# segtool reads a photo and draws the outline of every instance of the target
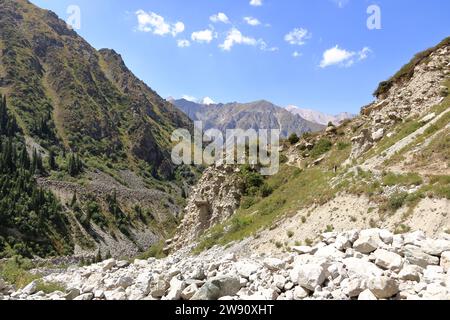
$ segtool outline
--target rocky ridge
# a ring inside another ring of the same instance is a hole
[[[70,268],[63,272],[57,272],[44,277],[42,281],[59,283],[66,288],[65,292],[55,292],[48,294],[37,292],[37,280],[17,291],[0,279],[1,299],[14,300],[28,299],[81,300],[232,300],[313,300],[317,299],[342,300],[381,300],[450,299],[450,235],[444,233],[434,239],[428,238],[420,231],[396,236],[387,230],[377,229],[322,233],[322,241],[313,246],[293,246],[290,253],[276,259],[262,254],[249,257],[239,257],[239,247],[221,248],[215,247],[197,256],[190,256],[188,247],[165,259],[136,260],[132,263],[111,259],[90,266]]]

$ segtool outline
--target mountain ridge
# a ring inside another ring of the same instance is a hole
[[[184,99],[172,100],[172,103],[185,113],[192,121],[202,121],[205,129],[216,128],[223,132],[229,129],[281,129],[281,137],[286,138],[293,133],[300,135],[306,132],[314,132],[324,130],[325,126],[308,121],[297,115],[293,115],[286,110],[266,100],[262,100],[246,103],[241,103],[235,102],[223,104],[224,103],[207,105],[194,102]]]

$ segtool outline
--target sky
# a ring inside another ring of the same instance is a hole
[[[163,97],[186,98],[209,102],[247,102],[264,99],[283,107],[293,105],[333,114],[345,111],[357,114],[361,107],[374,100],[372,94],[380,81],[387,79],[418,52],[435,45],[450,34],[450,1],[446,0],[267,0],[138,0],[131,1],[110,0],[30,0],[36,5],[53,11],[76,27],[76,31],[97,49],[112,48],[121,54],[130,69]]]

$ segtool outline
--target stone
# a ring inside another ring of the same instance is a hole
[[[312,247],[308,246],[294,246],[290,248],[292,251],[297,253],[300,254],[307,254],[314,253],[314,251]]]
[[[65,297],[66,300],[72,300],[79,296],[80,296],[81,293],[79,289],[73,288],[71,289],[69,289],[66,294]]]
[[[195,294],[190,300],[216,300],[224,296],[233,296],[237,294],[241,287],[239,277],[235,276],[219,276],[208,280]]]
[[[313,291],[318,286],[322,285],[326,278],[326,274],[325,269],[323,266],[316,264],[306,264],[301,267],[298,272],[297,277],[297,283],[304,288]]]
[[[295,287],[293,295],[294,300],[302,300],[309,296],[309,292],[305,289],[300,286],[296,286],[298,287]]]
[[[345,254],[334,247],[334,245],[328,245],[328,246],[318,249],[314,256],[319,257],[321,257],[329,259],[337,260],[341,259],[345,257]]]
[[[184,289],[181,294],[181,299],[186,300],[190,300],[195,294],[199,289],[197,285],[195,284],[191,284]]]
[[[351,278],[344,279],[341,283],[341,286],[342,292],[351,298],[359,296],[359,294],[365,290],[366,290],[367,286],[365,281],[359,278],[355,277]]]
[[[120,287],[124,289],[125,289],[132,285],[133,284],[133,280],[132,278],[127,276],[122,276],[124,277],[119,277],[115,283],[115,288]]]
[[[100,289],[96,290],[94,292],[94,298],[99,299],[105,298],[104,297],[104,291]]]
[[[445,285],[445,281],[444,270],[442,267],[438,266],[432,266],[430,265],[424,270],[423,279],[424,282],[429,284],[433,283],[438,284]]]
[[[102,269],[104,272],[107,271],[111,270],[112,268],[116,266],[116,260],[114,259],[109,259],[102,262]]]
[[[383,249],[377,249],[374,253],[375,260],[375,264],[381,268],[396,271],[398,272],[401,268],[403,264],[403,260],[401,256],[393,252],[388,251]]]
[[[420,244],[420,242],[426,239],[425,233],[422,231],[416,231],[414,232],[408,233],[403,235],[403,244],[405,245],[409,244],[416,245],[416,246]]]
[[[167,281],[163,279],[159,279],[155,284],[150,290],[151,291],[150,293],[153,298],[160,298],[164,296],[167,290],[170,286],[170,285]]]
[[[116,267],[122,269],[120,268],[125,268],[129,266],[130,264],[129,262],[125,260],[120,260],[122,261],[118,261],[116,265]]]
[[[258,264],[250,262],[245,261],[241,261],[236,263],[235,262],[235,267],[239,275],[240,275],[243,277],[248,279],[250,276],[251,275],[257,272],[260,268],[260,267]]]
[[[85,293],[87,294],[83,294],[73,299],[73,300],[78,301],[85,301],[92,300],[94,296],[92,293]]]
[[[279,259],[275,258],[267,258],[263,260],[263,265],[268,269],[272,271],[277,271],[285,268],[285,262]]]
[[[37,290],[38,282],[37,280],[34,280],[26,286],[21,290],[22,294],[30,295],[34,294]]]
[[[420,248],[426,253],[430,255],[437,256],[441,256],[442,253],[446,251],[450,251],[450,241],[441,239],[435,240],[431,239],[427,239],[422,241],[419,243]]]
[[[379,277],[374,277],[368,280],[367,285],[368,289],[379,299],[383,299],[390,298],[396,295],[399,291],[399,287],[397,281],[391,278],[384,276]]]
[[[0,291],[2,291],[5,287],[6,289],[6,284],[4,280],[1,278],[0,279]]]
[[[439,263],[439,258],[428,254],[423,251],[422,249],[416,246],[412,245],[406,245],[403,250],[405,259],[408,263],[417,265],[423,268],[425,268],[429,265],[438,265]]]
[[[376,296],[368,289],[365,290],[359,294],[358,299],[359,300],[378,300]]]
[[[349,277],[356,276],[363,279],[368,279],[372,277],[378,277],[382,275],[383,271],[374,264],[368,261],[363,260],[358,258],[348,258],[343,260],[347,273]]]
[[[381,128],[376,131],[372,133],[372,140],[376,142],[382,139],[385,133],[385,130],[382,128]]]
[[[446,251],[441,254],[440,265],[444,270],[444,271],[448,273],[450,269],[450,251]]]
[[[105,291],[104,294],[106,300],[113,301],[117,301],[126,300],[127,297],[123,289],[120,288],[113,291]]]
[[[286,282],[286,278],[284,276],[280,275],[274,275],[273,280],[274,285],[279,289],[282,290],[285,286]]]
[[[394,242],[393,241],[394,235],[390,231],[383,229],[381,231],[380,229],[379,236],[380,238],[385,244],[390,245]]]
[[[371,229],[367,230],[364,230],[360,232],[359,238],[355,241],[352,248],[361,253],[366,254],[370,253],[374,251],[379,247],[381,246],[383,242],[382,241],[379,236],[379,229]]]
[[[403,268],[398,275],[399,279],[406,281],[414,281],[418,282],[420,281],[420,277],[423,269],[421,267],[414,265],[408,265],[403,267]]]
[[[185,282],[174,277],[174,278],[171,279],[170,284],[170,288],[168,293],[166,297],[167,300],[180,300],[181,296],[182,293],[186,286]]]

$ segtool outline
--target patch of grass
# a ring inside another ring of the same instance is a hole
[[[408,226],[404,224],[401,224],[397,226],[394,232],[396,234],[402,234],[407,233],[411,231],[411,227]]]
[[[163,240],[162,240],[153,245],[145,252],[138,256],[138,259],[146,260],[147,259],[151,258],[151,257],[159,259],[165,258],[167,256],[163,251],[165,244]]]
[[[294,236],[294,232],[292,230],[288,230],[290,231],[287,231],[287,234],[288,238],[292,238]]]
[[[19,256],[15,256],[0,265],[0,278],[2,278],[7,282],[14,285],[17,288],[22,288],[24,287],[33,281],[39,279],[40,277],[36,275],[30,273],[29,270],[33,268],[31,260]]]
[[[423,184],[423,180],[420,175],[416,173],[398,174],[393,173],[389,172],[384,174],[382,179],[383,185],[388,186],[393,186],[397,185],[402,186],[418,186],[422,184]]]

